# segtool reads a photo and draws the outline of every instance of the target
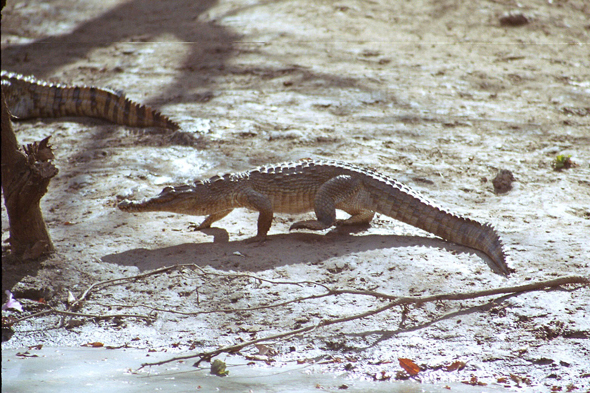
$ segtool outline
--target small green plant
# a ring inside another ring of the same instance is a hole
[[[552,163],[552,166],[554,170],[559,171],[564,169],[568,169],[573,167],[577,165],[571,159],[571,155],[566,155],[560,154],[559,156],[558,154]]]

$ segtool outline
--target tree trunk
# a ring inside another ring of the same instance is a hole
[[[42,197],[46,192],[51,178],[57,174],[58,170],[51,162],[53,154],[48,143],[49,137],[38,143],[29,144],[25,148],[25,154],[19,150],[2,89],[1,100],[1,165],[2,187],[10,225],[10,242],[12,254],[18,258],[27,259],[36,259],[43,254],[55,250],[46,227],[39,204]]]

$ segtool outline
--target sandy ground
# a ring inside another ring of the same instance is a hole
[[[78,296],[91,283],[182,263],[195,264],[220,275],[201,276],[195,269],[182,269],[124,285],[106,287],[94,293],[81,311],[89,313],[148,313],[151,307],[187,312],[254,307],[322,292],[320,287],[271,284],[226,274],[248,274],[279,281],[316,281],[329,286],[374,290],[404,296],[480,290],[590,272],[590,6],[584,0],[514,1],[334,1],[75,1],[9,2],[2,19],[2,68],[55,81],[106,86],[124,90],[131,99],[153,106],[180,123],[189,138],[175,138],[150,130],[138,130],[89,119],[38,120],[16,124],[20,144],[52,136],[59,172],[41,203],[57,252],[42,263],[3,264],[3,290],[11,287],[28,312],[39,309],[33,300],[43,298],[51,305],[63,308],[69,290]],[[400,309],[271,343],[274,366],[294,361],[324,363],[321,370],[360,378],[395,379],[401,369],[396,358],[410,358],[423,368],[422,384],[476,380],[492,386],[539,391],[585,391],[590,385],[590,288],[584,287],[458,302],[444,302],[411,308],[403,324]],[[127,215],[114,207],[118,198],[156,195],[164,186],[264,164],[309,157],[345,160],[386,172],[452,210],[495,226],[502,235],[515,274],[507,278],[494,274],[479,254],[434,238],[418,230],[380,215],[366,231],[288,234],[288,225],[302,217],[276,216],[268,241],[258,245],[244,242],[255,233],[257,214],[237,210],[206,232],[193,232],[188,225],[203,218],[162,213]],[[58,317],[39,318],[18,324],[3,349],[32,345],[77,346],[89,342],[178,353],[210,349],[377,307],[372,298],[345,296],[290,304],[279,308],[229,313],[173,314],[160,311],[153,324],[129,318],[94,321],[83,318],[57,329]],[[514,190],[496,195],[491,181],[502,168],[514,172]],[[559,172],[550,167],[557,154],[570,154],[577,167]],[[501,25],[500,16],[517,11],[529,22],[521,26]],[[447,372],[442,367],[458,360],[466,363],[464,370]],[[2,208],[2,240],[8,237],[7,216]]]

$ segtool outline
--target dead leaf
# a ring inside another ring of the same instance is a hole
[[[391,379],[391,375],[387,374],[386,371],[381,371],[381,376],[380,380],[383,381]]]
[[[39,357],[39,356],[35,354],[30,354],[27,350],[26,352],[22,352],[16,353],[16,356],[23,357],[23,358],[28,357]]]
[[[104,345],[103,343],[99,342],[88,342],[90,343],[82,344],[83,347],[91,347],[96,348],[103,347]]]
[[[262,344],[255,344],[255,346],[258,350],[259,351],[259,355],[262,355],[273,356],[277,354],[277,351],[272,348],[272,347]]]
[[[461,370],[466,367],[466,363],[462,361],[454,361],[454,362],[447,366],[444,367],[445,371],[449,372],[457,370]]]
[[[416,375],[421,371],[420,367],[415,364],[412,360],[404,358],[398,358],[399,363],[402,368],[411,376],[415,376]]]
[[[265,355],[245,355],[245,358],[248,360],[257,361],[261,361],[266,363],[269,364],[275,361],[275,360]]]
[[[477,376],[473,375],[470,379],[469,381],[462,381],[463,385],[464,384],[475,386],[485,386],[488,384],[483,382],[478,381],[478,380]]]

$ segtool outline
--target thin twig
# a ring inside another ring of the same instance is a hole
[[[189,311],[178,311],[145,305],[145,304],[130,305],[120,304],[104,304],[97,302],[91,303],[105,307],[121,307],[128,308],[141,307],[150,309],[151,311],[155,311],[180,315],[193,316],[204,314],[222,313],[243,312],[250,312],[265,309],[282,307],[294,303],[299,303],[308,300],[312,300],[335,295],[331,292],[321,294],[306,296],[268,305],[245,308],[226,308],[191,312]]]
[[[193,264],[180,264],[178,265],[170,266],[152,270],[148,272],[133,276],[117,278],[98,282],[90,285],[76,301],[71,307],[74,307],[85,301],[90,292],[96,288],[106,286],[117,285],[125,283],[125,282],[134,281],[155,275],[168,272],[172,270],[179,270],[186,267],[194,268],[200,271],[203,276],[219,276],[229,278],[249,278],[276,285],[293,285],[297,286],[308,285],[320,286],[329,291],[329,287],[322,283],[310,281],[277,281],[263,278],[249,274],[235,273],[227,273],[209,272],[200,266]]]
[[[44,315],[53,314],[65,316],[76,317],[81,317],[97,319],[120,318],[136,318],[140,319],[153,320],[154,317],[144,315],[132,314],[91,314],[59,310],[49,306],[45,306],[49,308],[43,311],[28,315],[17,319],[11,322],[12,325],[30,319]]]
[[[77,300],[72,306],[75,306],[86,300],[88,295],[94,288],[102,286],[121,284],[126,282],[133,281],[150,276],[162,273],[183,267],[188,265],[176,265],[174,266],[165,267],[157,269],[138,275],[128,277],[124,277],[102,281],[91,284]]]

